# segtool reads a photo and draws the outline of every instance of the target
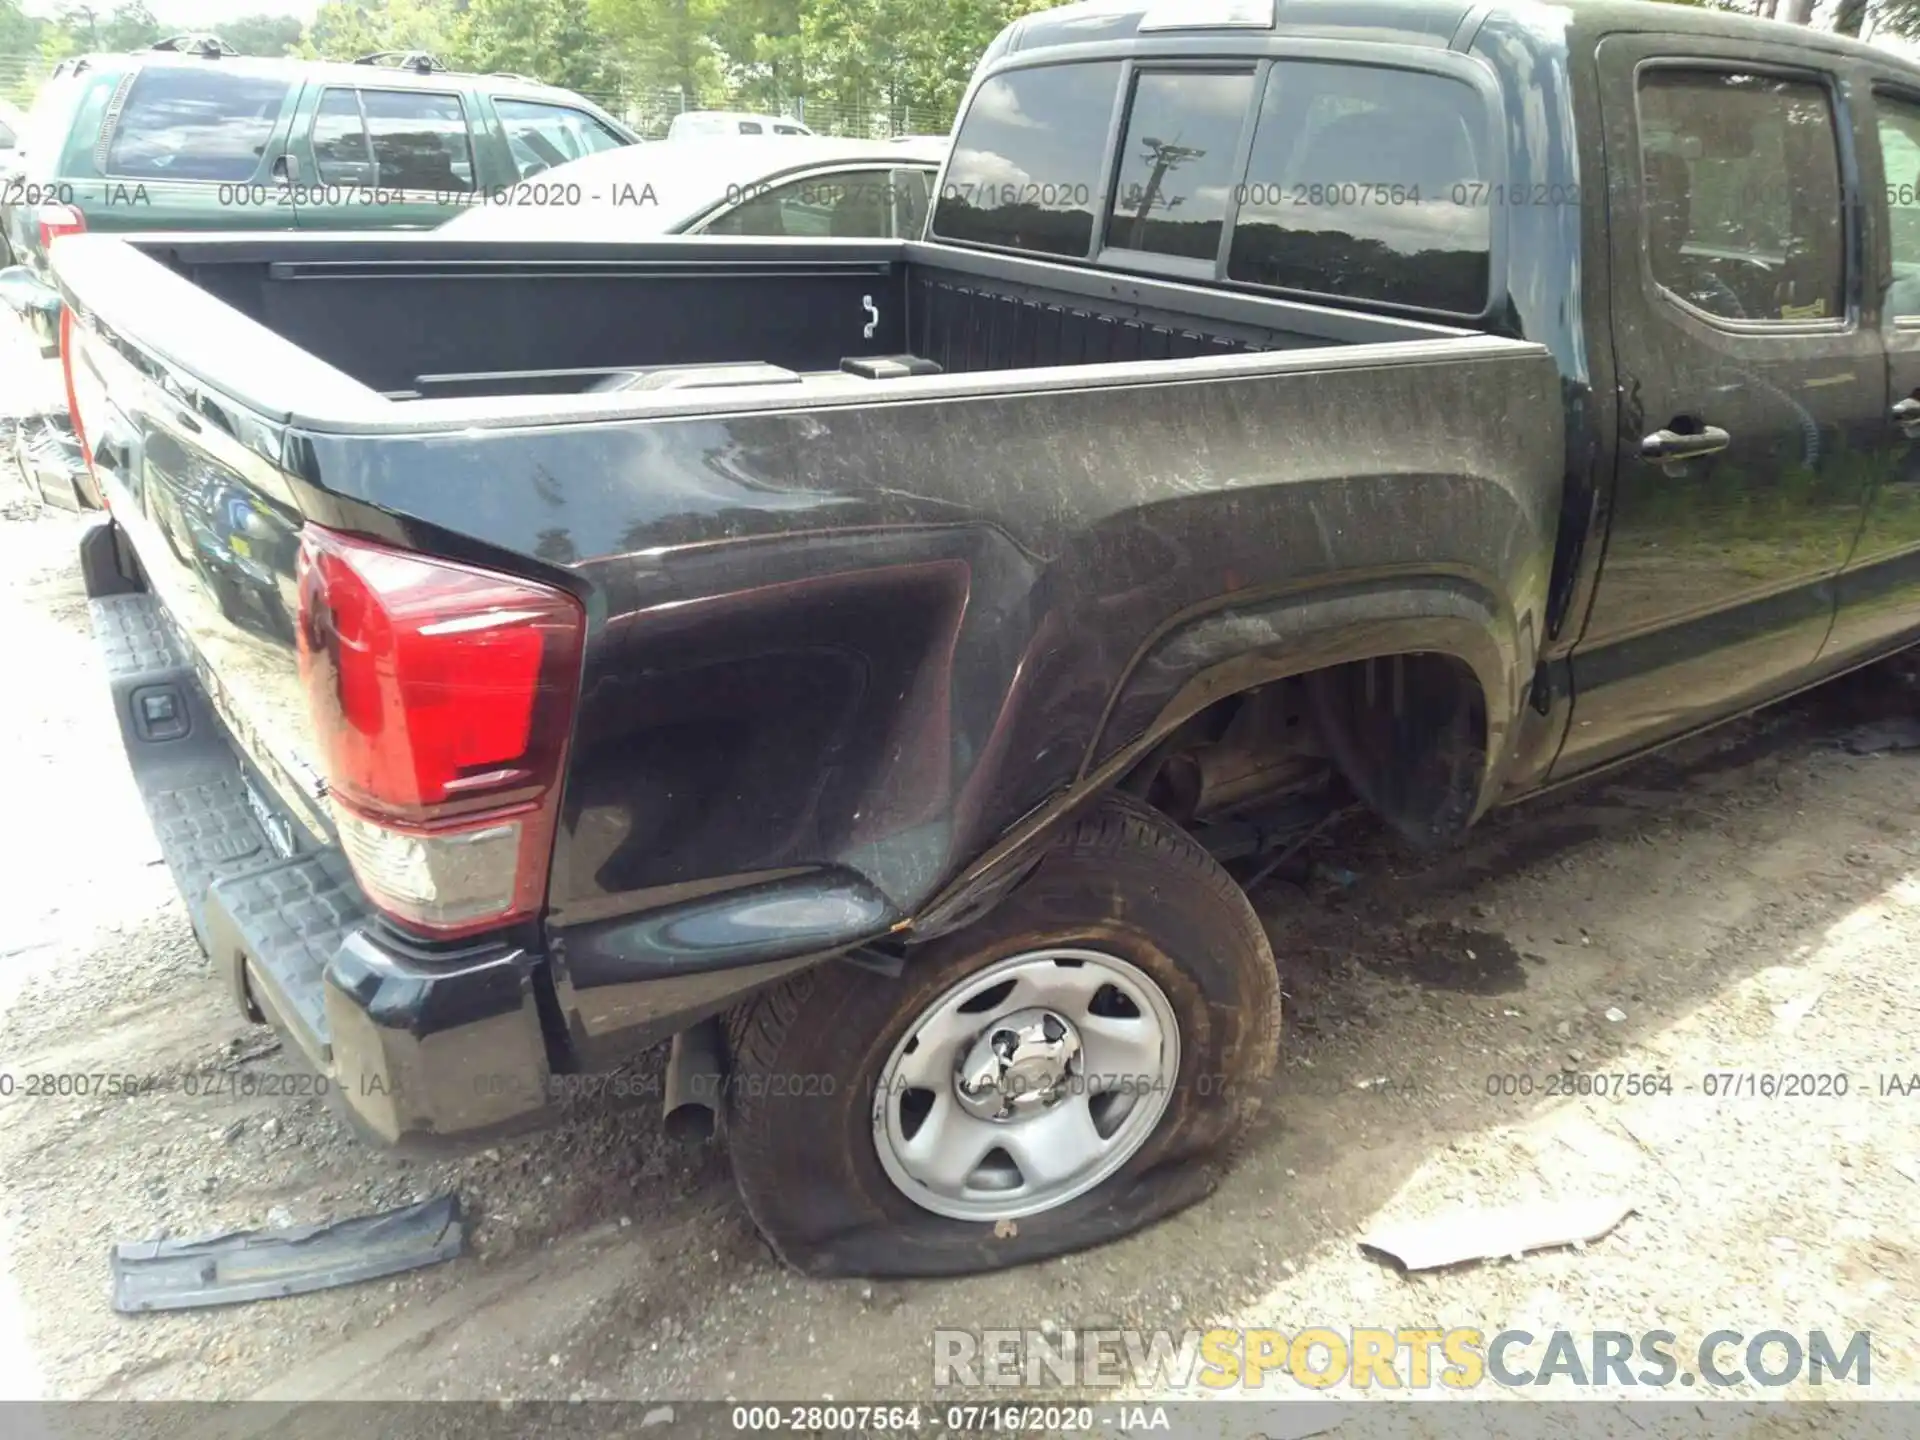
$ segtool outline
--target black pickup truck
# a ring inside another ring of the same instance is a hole
[[[1024,1261],[1122,1234],[1204,1194],[1272,1081],[1281,1014],[1274,956],[1239,882],[1357,803],[1418,845],[1444,845],[1487,811],[1876,658],[1920,635],[1920,315],[1895,308],[1920,262],[1920,68],[1851,41],[1684,6],[1399,0],[1101,0],[1024,18],[992,44],[968,93],[925,242],[502,242],[417,236],[71,237],[55,247],[75,411],[109,512],[81,549],[128,751],[200,936],[245,1013],[279,1027],[369,1135],[396,1146],[472,1141],[549,1115],[557,1094],[672,1037],[666,1092],[719,1110],[747,1209],[781,1253],[812,1273],[951,1273]]]

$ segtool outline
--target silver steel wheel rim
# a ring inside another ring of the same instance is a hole
[[[1179,1027],[1173,1008],[1158,984],[1134,964],[1101,951],[1050,947],[1003,959],[951,987],[916,1017],[892,1052],[879,1079],[872,1118],[877,1155],[891,1182],[916,1205],[949,1218],[974,1221],[1017,1219],[1055,1208],[1099,1186],[1136,1154],[1153,1133],[1172,1096],[1180,1065]]]

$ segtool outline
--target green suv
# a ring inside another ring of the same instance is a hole
[[[454,73],[425,52],[388,52],[349,62],[243,58],[211,36],[183,36],[138,53],[90,55],[63,61],[35,99],[10,164],[0,175],[0,272],[0,300],[29,322],[45,355],[58,354],[59,300],[50,283],[46,252],[54,239],[71,231],[430,228],[460,212],[475,190],[494,191],[584,155],[638,142],[637,134],[579,95],[515,75]]]

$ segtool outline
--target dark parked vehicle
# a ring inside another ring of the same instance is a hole
[[[673,1035],[665,1097],[717,1103],[747,1209],[784,1256],[813,1273],[950,1273],[1020,1262],[1121,1235],[1206,1193],[1273,1079],[1280,1014],[1274,955],[1239,882],[1357,799],[1416,844],[1444,845],[1487,811],[1862,664],[1920,635],[1920,509],[1906,477],[1920,410],[1920,318],[1889,310],[1892,278],[1917,265],[1915,176],[1886,169],[1892,137],[1920,137],[1920,66],[1838,37],[1681,5],[1362,0],[1117,5],[1107,0],[1026,17],[993,43],[968,94],[924,242],[715,239],[553,243],[420,236],[74,239],[58,249],[78,415],[112,513],[81,550],[129,754],[202,937],[245,1012],[276,1025],[383,1143],[466,1141],[539,1118],[570,1072],[608,1071]],[[213,470],[264,530],[242,625],[179,550],[171,516]]]

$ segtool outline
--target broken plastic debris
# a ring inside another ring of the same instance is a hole
[[[1597,1240],[1609,1233],[1634,1209],[1630,1202],[1615,1196],[1560,1202],[1541,1201],[1494,1209],[1465,1207],[1420,1220],[1380,1225],[1359,1240],[1361,1246],[1393,1257],[1408,1271],[1424,1270]]]
[[[1604,1013],[1604,1018],[1610,1022],[1617,1023],[1624,1022],[1627,1018],[1626,1012],[1616,1006],[1608,1008]]]
[[[198,1308],[299,1294],[394,1274],[457,1257],[462,1251],[465,1237],[457,1195],[448,1195],[382,1213],[322,1224],[234,1232],[196,1240],[121,1242],[112,1250],[113,1308],[122,1313]]]

